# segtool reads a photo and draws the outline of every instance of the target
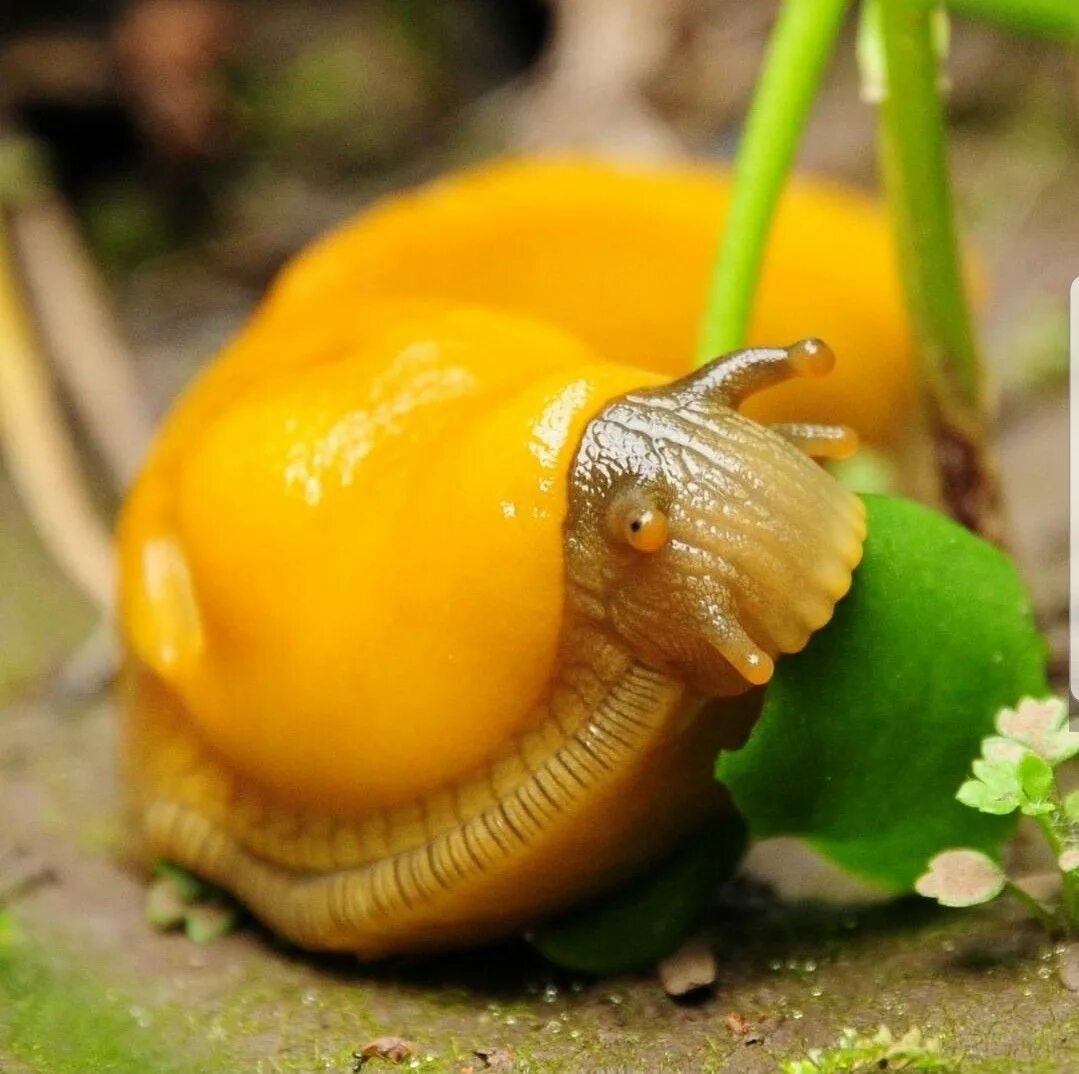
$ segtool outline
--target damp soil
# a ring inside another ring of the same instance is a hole
[[[971,913],[944,912],[918,899],[861,909],[781,902],[747,885],[714,914],[707,934],[720,962],[716,988],[690,1002],[669,1000],[650,973],[593,980],[554,972],[522,943],[434,960],[363,966],[347,958],[317,958],[287,949],[251,923],[207,946],[149,929],[142,915],[146,884],[123,864],[114,790],[114,723],[108,702],[64,712],[28,703],[9,709],[0,725],[0,811],[15,838],[4,867],[6,880],[29,879],[13,915],[15,935],[0,945],[0,1049],[8,1071],[72,1072],[107,1071],[349,1071],[353,1054],[380,1036],[402,1037],[414,1046],[403,1067],[436,1072],[485,1069],[477,1051],[522,1071],[775,1071],[779,1062],[832,1043],[847,1026],[870,1033],[883,1023],[899,1034],[914,1026],[942,1040],[946,1053],[962,1057],[960,1071],[1079,1071],[1079,995],[1061,987],[1053,945],[1007,904]]]

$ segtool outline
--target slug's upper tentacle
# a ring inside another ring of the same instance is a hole
[[[811,457],[819,459],[846,459],[857,451],[859,444],[858,434],[850,426],[807,423],[773,423],[768,426],[771,430],[793,443]]]
[[[824,377],[833,369],[835,361],[834,353],[822,340],[807,337],[786,347],[766,347],[738,350],[712,362],[687,378],[699,391],[735,410],[748,397],[762,390],[796,376],[812,378]]]

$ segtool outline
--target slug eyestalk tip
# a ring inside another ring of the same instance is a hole
[[[806,338],[790,345],[787,350],[792,371],[801,376],[813,378],[823,377],[833,370],[835,362],[835,355],[831,348],[818,338]]]
[[[735,409],[749,396],[795,376],[817,378],[827,375],[834,368],[835,356],[830,347],[819,339],[807,338],[785,347],[764,347],[739,350],[717,358],[687,379],[699,390]]]

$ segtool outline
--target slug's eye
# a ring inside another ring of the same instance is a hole
[[[639,551],[649,553],[657,551],[665,545],[669,537],[669,525],[667,515],[646,497],[636,495],[618,499],[612,506],[609,521],[613,535]]]

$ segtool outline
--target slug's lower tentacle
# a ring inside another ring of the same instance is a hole
[[[774,661],[748,634],[742,625],[735,609],[726,601],[726,607],[710,605],[703,612],[702,635],[745,681],[756,686],[765,685],[774,675]]]
[[[842,459],[850,457],[858,450],[859,440],[857,433],[848,426],[810,423],[774,423],[768,426],[773,431],[791,442],[812,458],[823,459]]]
[[[827,375],[834,366],[835,359],[832,350],[819,339],[807,338],[785,347],[743,349],[717,359],[687,379],[697,390],[718,402],[735,409],[748,397],[764,389],[796,376],[815,378]]]

